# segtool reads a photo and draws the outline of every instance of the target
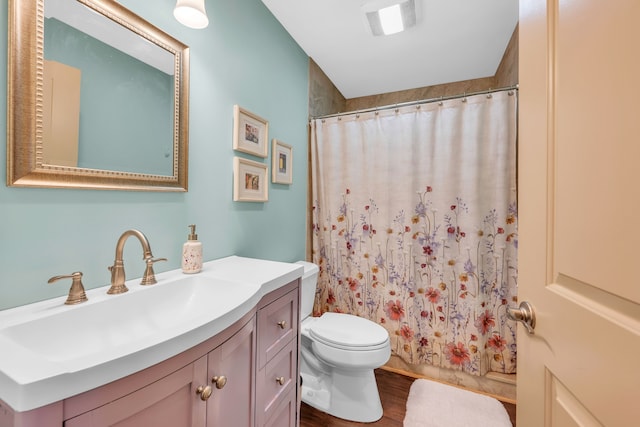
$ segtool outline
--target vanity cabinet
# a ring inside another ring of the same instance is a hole
[[[256,417],[258,426],[276,426],[289,427],[297,425],[297,408],[299,368],[298,364],[299,316],[299,296],[298,287],[292,289],[283,289],[280,293],[262,301],[258,308],[258,329],[256,391]]]
[[[254,317],[230,338],[209,353],[184,367],[133,392],[106,404],[65,421],[64,427],[106,427],[116,425],[120,427],[160,426],[175,427],[236,426],[253,426],[252,374],[254,363]],[[85,394],[68,399],[65,403],[83,406],[83,401],[90,400],[90,396]]]
[[[151,426],[158,427],[207,427],[211,426],[256,427],[293,427],[299,424],[298,354],[299,332],[299,280],[297,279],[263,296],[255,307],[226,329],[196,346],[153,366],[97,388],[35,410],[16,414],[0,404],[0,427],[104,427],[108,426],[129,427]]]

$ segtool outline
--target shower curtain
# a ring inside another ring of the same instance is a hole
[[[426,364],[460,370],[473,375],[483,375],[488,372],[516,373],[516,324],[506,318],[506,307],[516,301],[517,282],[516,127],[517,91],[501,91],[492,93],[320,119],[311,120],[312,249],[314,262],[321,267],[314,309],[315,316],[327,311],[354,314],[371,320],[385,327],[390,335],[393,353],[409,364]]]

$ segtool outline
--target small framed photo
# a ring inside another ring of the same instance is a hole
[[[238,157],[234,157],[234,201],[255,202],[264,202],[268,201],[268,169],[267,165],[254,161]]]
[[[234,104],[234,121],[233,144],[233,149],[260,157],[266,158],[268,154],[268,121],[255,114],[248,111]]]
[[[274,138],[272,142],[272,182],[282,184],[292,184],[292,164],[293,160],[292,153],[293,147]]]

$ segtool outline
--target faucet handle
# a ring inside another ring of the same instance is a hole
[[[160,261],[167,261],[167,258],[156,258],[149,257],[145,258],[146,268],[140,285],[149,285],[157,283],[157,282],[153,268],[153,263]]]
[[[67,300],[65,302],[66,305],[71,305],[80,303],[88,301],[82,281],[83,272],[75,272],[69,275],[63,275],[51,277],[48,281],[49,284],[53,283],[61,279],[72,278],[72,284],[68,296]]]

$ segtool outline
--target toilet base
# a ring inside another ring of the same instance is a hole
[[[302,401],[315,408],[323,412],[327,412],[330,405],[330,396],[329,392],[330,386],[326,383],[331,381],[327,376],[322,375],[321,378],[308,374],[302,373],[301,397]]]
[[[330,375],[322,374],[316,376],[302,371],[303,382],[301,393],[302,401],[315,408],[336,417],[355,422],[375,422],[382,417],[383,411],[373,369],[365,370],[351,371],[343,373],[336,369]]]

